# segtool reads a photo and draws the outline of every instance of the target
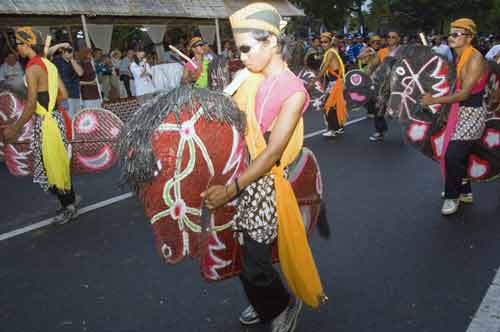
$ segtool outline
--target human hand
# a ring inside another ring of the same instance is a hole
[[[436,104],[434,97],[431,96],[433,95],[428,94],[424,94],[426,95],[423,95],[420,101],[420,102],[422,106],[426,106]]]
[[[12,126],[6,126],[4,127],[3,128],[3,139],[6,144],[10,144],[15,143],[18,135],[18,131]],[[2,128],[1,126],[0,129]]]
[[[317,81],[318,80],[314,79],[312,80],[308,83],[308,84],[307,88],[310,89],[314,88],[315,85]]]
[[[215,185],[210,187],[200,195],[205,201],[206,206],[210,211],[224,205],[226,203],[233,197],[231,191],[230,193],[230,188],[222,185]]]

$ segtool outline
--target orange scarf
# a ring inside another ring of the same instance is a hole
[[[281,269],[290,288],[293,293],[311,307],[316,308],[327,299],[324,292],[308,242],[297,200],[291,185],[284,176],[283,171],[297,156],[303,145],[303,121],[301,118],[280,160],[280,166],[273,166],[271,173],[274,177],[278,225],[278,251]],[[251,157],[254,161],[267,145],[255,115],[255,100],[258,89],[263,80],[262,75],[251,74],[235,94],[234,99],[240,109],[246,114],[247,124],[245,139]]]
[[[331,108],[335,108],[336,110],[338,122],[341,127],[347,122],[348,114],[343,92],[343,79],[345,75],[345,68],[343,62],[341,58],[335,49],[331,48],[325,53],[324,61],[322,66],[329,65],[325,62],[329,53],[333,53],[337,60],[339,64],[339,73],[328,69],[329,74],[336,77],[336,81],[325,103],[324,108],[325,113],[328,114]]]

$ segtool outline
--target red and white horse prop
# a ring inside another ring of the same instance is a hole
[[[112,167],[117,162],[117,149],[116,145],[123,123],[118,117],[109,111],[102,109],[84,109],[77,113],[71,123],[71,135],[70,140],[72,153],[71,164],[72,174],[77,175],[101,172]],[[33,137],[34,122],[33,119],[26,123],[15,144],[4,144],[0,133],[0,149],[10,174],[17,176],[27,176],[32,174],[33,168],[33,158],[31,148]],[[17,121],[22,114],[25,104],[22,94],[5,87],[0,93],[0,128]]]
[[[120,153],[123,163],[123,176],[138,193],[154,233],[157,250],[164,261],[170,264],[180,263],[186,257],[198,258],[202,275],[206,280],[219,280],[239,274],[239,245],[232,228],[232,218],[235,212],[235,201],[231,202],[210,214],[206,213],[200,195],[209,185],[229,183],[240,175],[245,166],[247,156],[243,134],[246,119],[229,97],[220,92],[186,87],[182,87],[157,97],[152,103],[143,106],[125,126],[121,136]],[[294,164],[289,167],[289,179],[295,191],[307,231],[311,231],[319,218],[322,194],[322,182],[318,163],[310,150],[305,147]]]

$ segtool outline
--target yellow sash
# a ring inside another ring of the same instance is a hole
[[[55,105],[58,92],[58,72],[56,66],[46,59],[41,58],[46,67],[48,76],[48,87],[49,101],[48,110],[37,101],[36,114],[40,116],[42,120],[41,128],[42,144],[42,151],[43,163],[47,176],[49,186],[54,187],[60,191],[67,191],[71,189],[70,170],[70,160],[62,138],[57,122],[52,115]]]
[[[328,114],[331,108],[336,108],[337,119],[340,126],[344,126],[347,121],[348,115],[345,101],[343,91],[343,81],[345,74],[345,67],[343,62],[337,51],[333,48],[330,48],[325,54],[322,66],[329,66],[329,63],[326,63],[328,54],[333,53],[337,60],[339,64],[339,71],[338,75],[335,71],[328,69],[329,74],[336,77],[336,81],[325,103],[324,108],[324,112]]]
[[[290,288],[293,293],[311,307],[316,308],[326,299],[311,251],[308,242],[300,210],[292,187],[283,174],[284,168],[290,164],[298,155],[303,145],[303,121],[301,118],[280,160],[280,166],[274,166],[271,171],[274,176],[278,225],[278,251],[281,269]],[[247,124],[245,138],[250,155],[253,161],[265,149],[267,145],[257,121],[255,113],[255,96],[264,76],[257,74],[251,74],[235,94],[234,99],[240,109],[246,114]]]

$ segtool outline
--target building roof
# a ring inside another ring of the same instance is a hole
[[[195,18],[205,19],[208,18],[227,18],[235,11],[254,1],[234,0],[207,0],[203,1],[199,0],[0,0],[0,15],[32,15],[55,16],[70,16],[84,14],[90,16],[117,16],[150,17]],[[276,7],[282,16],[304,16],[303,11],[296,8],[286,0],[273,0],[268,2]]]

